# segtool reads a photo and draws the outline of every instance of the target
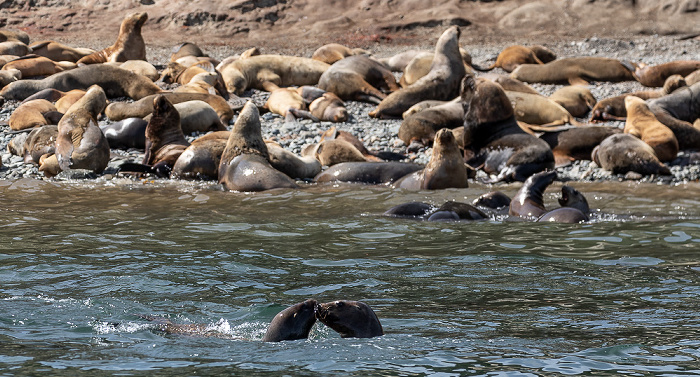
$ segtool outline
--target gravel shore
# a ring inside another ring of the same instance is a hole
[[[318,142],[322,132],[333,126],[352,133],[361,139],[369,149],[405,153],[405,144],[396,137],[402,120],[377,120],[366,115],[376,106],[366,103],[347,101],[347,108],[351,116],[346,123],[314,122],[306,120],[286,124],[280,115],[270,113],[262,114],[263,136],[277,142],[287,149],[298,154],[305,145]],[[550,43],[535,40],[530,42],[544,45],[557,53],[558,57],[591,56],[608,57],[650,64],[658,64],[675,60],[700,60],[700,40],[679,40],[673,37],[650,36],[631,40],[592,38],[575,41],[562,41]],[[646,182],[655,182],[675,184],[700,180],[700,166],[696,162],[695,155],[682,151],[675,160],[669,164],[673,175],[664,177],[617,176],[603,170],[590,161],[578,161],[569,166],[558,169],[560,180],[595,181],[633,179]],[[36,166],[24,163],[20,157],[11,155],[6,146],[17,134],[11,134],[8,126],[0,126],[0,153],[3,165],[0,169],[0,179],[15,179],[26,177],[45,179]],[[598,100],[608,97],[645,89],[638,81],[617,83],[591,83],[589,88]],[[475,64],[485,66],[493,62],[500,51],[509,44],[495,45],[463,45],[470,53]],[[113,159],[101,177],[108,179],[117,174],[117,168],[124,161],[140,162],[143,157],[143,151],[132,150],[124,151],[112,149]],[[148,60],[158,67],[164,66],[169,59],[170,47],[148,46]],[[240,52],[224,46],[201,46],[210,56],[221,59]],[[391,46],[387,48],[377,47],[369,49],[378,57],[387,57],[410,48],[406,46]],[[18,105],[18,101],[6,101],[0,110],[0,122],[6,124],[10,115]],[[427,163],[431,150],[425,149],[406,156],[408,160],[420,163]],[[265,104],[267,93],[253,90],[245,93],[243,97],[249,97],[258,105]],[[534,89],[547,96],[562,86],[533,84]],[[294,54],[301,56],[310,56],[313,50],[305,49]],[[623,127],[625,122],[609,122],[608,126]],[[412,48],[432,49],[430,43]],[[263,53],[273,53],[264,46],[260,46]],[[102,124],[111,122],[104,117],[98,121]],[[485,174],[481,173],[476,178],[486,178]],[[289,50],[276,52],[290,54]],[[495,73],[506,73],[497,69]],[[189,135],[193,139],[198,135]],[[116,101],[127,99],[110,99]],[[578,120],[587,123],[586,119]]]

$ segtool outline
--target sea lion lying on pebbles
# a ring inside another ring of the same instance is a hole
[[[152,113],[155,95],[151,95],[134,102],[129,103],[125,102],[118,102],[110,103],[105,110],[105,114],[110,120],[117,121],[132,117],[138,117],[143,118]],[[162,93],[171,103],[176,104],[183,102],[197,100],[206,102],[215,110],[221,121],[225,126],[233,117],[233,111],[228,102],[219,96],[210,94],[196,93],[167,93]]]
[[[22,104],[15,109],[10,116],[9,125],[12,130],[22,130],[30,128],[38,127],[50,124],[55,124],[45,118],[44,114],[57,111],[56,107],[49,101],[42,99],[36,99]]]
[[[625,104],[627,109],[627,117],[624,132],[640,138],[643,141],[652,147],[658,159],[662,162],[668,162],[675,159],[679,150],[679,145],[675,135],[670,129],[656,119],[655,115],[650,111],[646,102],[640,98],[632,96],[628,96],[625,100]]]
[[[318,83],[319,88],[335,94],[340,98],[344,100],[354,100],[378,104],[387,96],[384,92],[392,92],[398,90],[399,87],[392,73],[377,62],[364,55],[358,55],[345,58],[336,62],[326,71],[320,77]]]
[[[592,159],[598,166],[615,174],[624,174],[631,171],[644,175],[658,174],[663,175],[671,175],[670,169],[658,160],[654,151],[650,146],[638,138],[629,134],[622,133],[610,136],[601,142],[592,152]]]
[[[557,56],[552,51],[543,46],[533,46],[533,48],[519,45],[508,46],[502,51],[501,51],[492,65],[486,68],[473,67],[477,70],[482,71],[489,71],[495,68],[501,68],[507,72],[511,72],[521,64],[543,64],[555,60]]]
[[[614,82],[635,80],[631,70],[632,66],[628,66],[616,59],[596,57],[575,57],[559,59],[545,64],[523,64],[519,66],[511,73],[511,77],[527,83],[586,85],[591,81],[605,81]]]
[[[264,83],[269,82],[281,87],[309,85],[316,85],[324,72],[329,69],[330,65],[313,59],[292,56],[274,55],[260,55],[236,60],[231,63],[219,68],[221,74],[229,92],[240,95],[246,90],[252,88],[264,91]]]
[[[578,85],[574,85],[572,86],[566,86],[559,89],[549,96],[549,99],[557,103],[567,110],[573,117],[582,117],[596,106],[597,101],[589,89],[586,87]]]
[[[458,97],[457,99],[421,111],[409,116],[403,120],[399,129],[398,136],[408,147],[410,151],[418,147],[431,145],[436,133],[439,129],[446,128],[451,129],[463,126],[464,122],[464,109]]]
[[[649,108],[659,121],[671,129],[675,135],[681,150],[700,150],[700,130],[691,125],[700,117],[700,82],[688,87],[683,87],[665,96],[653,99],[647,101]]]
[[[649,87],[659,87],[663,86],[667,78],[673,75],[687,76],[700,68],[700,61],[675,61],[657,65],[648,65],[641,63],[635,68],[634,77],[643,85]]]
[[[366,50],[358,48],[350,48],[337,43],[331,43],[320,47],[313,52],[311,59],[318,60],[328,64],[332,64],[340,60],[349,56],[360,55],[368,55],[371,53]]]
[[[33,55],[28,55],[9,62],[2,67],[2,70],[18,69],[22,74],[21,78],[26,78],[38,76],[49,76],[59,72],[76,68],[76,64],[71,62],[56,62],[45,57]]]
[[[48,58],[55,62],[66,61],[75,63],[82,58],[96,52],[94,50],[87,48],[74,48],[63,44],[59,42],[48,40],[50,41],[42,41],[33,43],[29,46],[32,50],[32,54],[34,54]]]
[[[555,132],[545,132],[539,138],[543,140],[551,147],[555,160],[556,166],[565,166],[576,160],[590,160],[593,149],[609,136],[615,134],[622,132],[619,128],[604,126],[583,126]]]

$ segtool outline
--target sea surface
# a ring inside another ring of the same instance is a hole
[[[675,186],[619,182],[571,184],[586,195],[594,211],[591,223],[571,225],[516,222],[499,215],[487,221],[438,223],[383,217],[382,213],[393,205],[414,200],[439,205],[448,200],[468,202],[494,188],[475,184],[470,189],[410,192],[383,187],[351,185],[328,185],[251,194],[228,192],[213,184],[160,181],[100,180],[89,182],[23,179],[0,184],[0,376],[184,376],[229,375],[262,376],[540,376],[563,375],[610,376],[687,376],[700,374],[700,184],[691,183]],[[307,340],[267,343],[260,341],[270,320],[282,309],[309,298],[324,302],[342,299],[363,301],[372,307],[380,319],[386,335],[369,339],[345,339],[318,322]],[[206,323],[216,336],[169,335],[143,316],[153,316],[179,324]],[[547,206],[555,209],[560,183],[553,184],[544,195]],[[519,184],[497,187],[512,197]]]

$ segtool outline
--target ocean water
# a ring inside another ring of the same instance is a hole
[[[432,223],[380,216],[391,206],[409,201],[423,201],[438,205],[449,199],[468,202],[493,188],[474,184],[470,189],[414,192],[373,186],[329,185],[251,194],[227,192],[212,184],[157,181],[52,182],[24,179],[0,182],[0,376],[132,376],[237,375],[466,376],[630,375],[687,376],[700,374],[700,185],[693,183],[677,186],[626,183],[572,184],[586,195],[594,211],[592,223],[571,225],[513,222],[501,216],[478,222]],[[317,322],[308,339],[267,344],[260,341],[270,320],[283,308],[311,297],[323,302],[342,299],[366,301],[379,316],[386,335],[369,339],[343,339],[331,329]],[[166,334],[142,315],[163,317],[177,324],[203,323],[220,335],[213,337]],[[559,182],[544,194],[547,206],[555,209]],[[518,184],[497,188],[513,196]]]

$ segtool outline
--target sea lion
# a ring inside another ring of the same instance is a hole
[[[523,64],[519,66],[511,72],[511,77],[527,83],[586,85],[591,81],[605,81],[614,82],[635,80],[630,68],[618,60],[609,58],[595,57],[577,57],[560,59],[544,64]]]
[[[322,121],[326,121],[338,123],[339,122],[346,122],[349,117],[345,104],[338,96],[330,92],[326,92],[320,97],[315,99],[309,105],[309,110],[313,116]]]
[[[668,162],[675,159],[679,150],[679,145],[675,135],[669,128],[657,120],[647,104],[643,99],[632,96],[625,97],[625,104],[627,111],[627,117],[624,132],[637,137],[652,147],[658,159],[662,162]]]
[[[598,166],[615,174],[624,174],[631,171],[644,175],[670,175],[671,173],[667,166],[661,163],[656,156],[653,149],[647,144],[638,138],[629,134],[623,133],[610,136],[601,142],[592,152],[592,159]]]
[[[146,77],[152,81],[157,81],[160,76],[159,75],[154,65],[144,60],[128,60],[124,62],[117,65],[118,67]]]
[[[403,113],[402,112],[402,117],[404,120],[410,116],[433,107],[442,105],[451,101],[430,100],[426,100],[417,103],[411,107]]]
[[[277,188],[297,188],[296,183],[291,178],[272,167],[269,162],[269,154],[266,146],[262,138],[261,127],[258,109],[250,100],[242,109],[234,125],[221,158],[218,177],[220,182],[227,190],[242,191],[262,191]]]
[[[542,95],[537,90],[525,83],[506,75],[487,74],[479,76],[482,78],[489,79],[500,85],[503,89],[507,91],[520,92],[538,95]]]
[[[265,142],[268,149],[270,166],[292,178],[299,179],[312,179],[321,172],[321,163],[313,156],[304,156],[300,157],[274,143]]]
[[[292,122],[296,121],[296,118],[306,118],[317,122],[320,120],[314,116],[307,110],[305,101],[295,88],[280,88],[271,83],[266,83],[265,86],[270,93],[269,97],[264,106],[264,108],[272,112],[280,115],[284,117],[286,122]]]
[[[537,219],[537,222],[551,222],[575,224],[589,221],[590,208],[584,195],[577,190],[569,186],[564,185],[562,188],[562,196],[558,200],[558,201],[562,207],[546,212]]]
[[[422,219],[435,210],[435,206],[426,203],[420,202],[409,202],[407,203],[403,203],[392,207],[383,213],[383,216],[395,217],[400,218],[415,218]]]
[[[75,89],[64,93],[63,92],[60,98],[56,100],[55,105],[58,112],[64,113],[76,102],[83,97],[86,91],[78,89]]]
[[[615,134],[622,132],[619,128],[604,126],[583,126],[555,132],[546,132],[541,135],[540,139],[544,140],[550,147],[554,156],[556,166],[565,166],[576,160],[590,160],[593,149],[609,136]]]
[[[21,132],[16,134],[9,142],[7,146],[7,151],[11,154],[17,156],[24,157],[25,151],[24,145],[27,139],[29,134],[25,132]]]
[[[398,137],[407,145],[409,150],[417,148],[415,144],[421,146],[427,146],[432,144],[435,134],[438,130],[443,128],[452,129],[462,126],[464,122],[464,109],[459,97],[451,101],[432,107],[409,116],[403,120],[398,132]]]
[[[100,86],[92,85],[80,100],[71,106],[58,124],[58,134],[55,146],[55,154],[42,161],[39,170],[49,177],[55,176],[62,171],[70,169],[87,169],[99,174],[106,168],[110,158],[110,151],[109,144],[98,126],[96,118],[105,108],[107,101],[105,92]]]
[[[269,325],[262,341],[267,342],[276,342],[290,340],[304,339],[308,338],[309,333],[316,321],[316,314],[318,303],[316,300],[310,299],[305,301],[291,306],[283,310],[275,316]]]
[[[688,86],[692,85],[698,82],[700,82],[700,69],[697,70],[690,74],[685,77],[685,80]]]
[[[222,67],[219,70],[224,80],[228,91],[240,96],[244,91],[252,88],[264,91],[263,83],[270,82],[280,87],[308,85],[317,85],[322,74],[331,66],[325,63],[308,58],[278,55],[258,55],[244,59],[240,59]]]
[[[320,163],[323,166],[332,166],[340,163],[349,162],[363,162],[367,161],[366,157],[362,154],[360,150],[351,143],[345,140],[339,139],[331,139],[327,140],[323,140],[308,152],[309,155],[313,155]]]
[[[189,56],[200,57],[204,57],[208,56],[195,44],[190,42],[184,42],[180,44],[173,47],[171,52],[170,61],[171,63],[183,57]]]
[[[562,106],[549,98],[539,95],[535,95],[527,93],[505,91],[512,104],[516,120],[532,125],[542,126],[542,127],[563,125],[568,124],[578,125],[579,124],[571,114]]]
[[[504,90],[498,85],[489,80],[481,79],[476,79],[471,75],[466,75],[463,80],[461,97],[465,111],[463,140],[467,162],[472,167],[481,167],[489,174],[497,174],[497,180],[510,181],[514,180],[523,181],[532,174],[548,169],[554,169],[554,157],[547,143],[525,132],[518,124],[515,118],[513,108]]]
[[[0,30],[0,42],[11,41],[19,41],[24,43],[28,45],[30,43],[30,39],[29,35],[25,32],[20,30],[10,30],[4,29],[6,30]]]
[[[189,135],[196,132],[225,131],[226,127],[222,122],[215,110],[206,102],[199,100],[192,100],[173,104],[180,117],[180,127],[184,135]],[[149,114],[142,119],[149,121],[153,114]]]
[[[582,117],[592,109],[596,105],[597,101],[589,89],[580,85],[575,85],[571,86],[566,86],[559,89],[549,96],[549,99],[557,103],[567,110],[573,117]]]
[[[523,184],[510,203],[509,210],[509,215],[529,219],[535,219],[546,212],[543,200],[543,194],[546,189],[557,177],[556,171],[543,171],[530,176]]]
[[[399,89],[393,74],[379,63],[364,55],[357,55],[345,58],[336,62],[320,76],[317,86],[321,89],[335,94],[340,98],[344,100],[354,100],[379,104],[386,96],[385,92],[392,92]]]
[[[187,83],[176,87],[172,92],[183,93],[185,92],[190,93],[200,93],[216,95],[220,95],[220,94],[215,87],[220,77],[215,73],[209,72],[203,72],[196,75]],[[222,96],[224,98],[228,98],[228,91],[226,97]]]
[[[127,15],[122,22],[120,28],[118,37],[114,44],[102,50],[81,58],[77,63],[80,65],[85,65],[109,62],[125,62],[129,60],[146,60],[146,54],[145,43],[141,34],[141,29],[143,25],[147,20],[148,16],[146,12],[138,12]]]
[[[451,100],[459,95],[460,81],[466,72],[462,58],[459,51],[458,41],[460,34],[460,29],[455,25],[443,32],[436,45],[434,58],[430,72],[408,87],[396,91],[387,96],[369,115],[375,118],[398,118],[405,111],[413,105],[421,101],[430,99],[441,100]]]
[[[12,70],[0,70],[0,88],[4,87],[13,82],[20,80],[22,77],[21,71],[14,69]]]
[[[31,51],[30,47],[26,44],[20,41],[7,41],[3,42],[0,42],[0,55],[10,55],[23,56],[29,54]]]
[[[343,140],[349,143],[369,161],[401,160],[405,159],[404,155],[386,151],[376,151],[368,150],[360,139],[359,139],[354,135],[346,131],[340,130],[334,126],[325,131],[321,136],[321,141],[327,141],[337,139]]]
[[[429,190],[451,188],[464,188],[468,187],[468,182],[467,169],[464,163],[463,156],[451,131],[443,128],[436,133],[430,160],[423,170],[412,173],[398,180],[394,185],[396,188],[419,189],[427,189]]]
[[[48,101],[54,103],[64,96],[67,93],[52,88],[48,88],[40,91],[24,99],[20,104],[28,102],[32,100],[39,99],[43,99]]]
[[[111,120],[116,121],[132,117],[138,117],[143,118],[152,113],[155,95],[151,95],[132,103],[120,102],[114,102],[109,104],[105,110],[105,115]],[[171,103],[176,104],[183,102],[197,100],[203,101],[209,104],[215,110],[221,121],[225,126],[233,117],[233,111],[228,102],[219,96],[209,94],[197,93],[167,93],[162,93]]]
[[[73,48],[59,42],[48,40],[50,41],[43,41],[32,43],[30,46],[32,53],[50,59],[55,62],[66,61],[75,63],[82,58],[96,52],[94,50],[87,48]]]
[[[532,48],[520,45],[512,45],[501,51],[492,65],[486,68],[473,67],[477,70],[482,71],[489,71],[495,68],[501,68],[507,72],[511,72],[521,64],[544,64],[545,62],[540,59]],[[539,45],[537,51],[544,55],[553,55],[556,59],[556,55],[547,48]],[[555,59],[549,59],[550,62]]]
[[[372,309],[365,303],[358,301],[353,301],[340,300],[329,302],[316,305],[316,318],[324,324],[328,326],[340,334],[342,338],[369,338],[384,335],[383,329],[378,318]]]
[[[510,206],[511,200],[512,199],[500,191],[491,191],[476,198],[472,203],[473,205],[486,208],[493,209],[498,209]]]
[[[219,131],[208,134],[193,141],[182,153],[177,159],[173,167],[171,174],[171,178],[205,180],[218,180],[218,170],[221,157],[226,146],[227,140],[231,133],[227,131]]]
[[[389,184],[407,175],[422,169],[422,166],[414,163],[391,161],[393,162],[350,162],[340,163],[332,166],[317,175],[313,180],[320,183],[327,182],[333,182],[337,181],[370,184]]]
[[[665,96],[654,99],[648,100],[649,108],[659,121],[671,129],[675,135],[681,150],[700,150],[700,131],[692,125],[700,116],[700,82],[687,87],[683,87]]]
[[[0,91],[0,96],[7,99],[22,100],[44,89],[51,88],[63,91],[69,91],[73,89],[81,89],[85,90],[92,85],[98,85],[102,87],[108,98],[123,97],[129,97],[136,100],[162,91],[157,85],[145,77],[123,69],[103,64],[79,67],[68,71],[61,72],[40,80],[22,80],[9,84]]]
[[[330,43],[318,48],[312,55],[312,59],[324,62],[328,64],[332,64],[348,56],[361,55],[368,55],[371,53],[366,50],[358,48],[350,48],[337,43]]]
[[[59,72],[76,68],[75,63],[69,62],[54,62],[53,60],[40,56],[27,55],[27,56],[9,62],[2,67],[2,70],[7,70],[16,69],[22,72],[22,78],[27,78],[37,76],[49,76]]]
[[[434,56],[434,52],[426,52],[428,53],[418,55],[410,61],[408,65],[404,69],[401,77],[399,83],[404,88],[414,83],[424,76],[428,74],[431,68]],[[465,62],[465,70],[470,71],[472,70],[471,66]],[[462,51],[461,47],[459,51]]]
[[[471,204],[453,201],[448,201],[433,212],[425,219],[428,221],[453,221],[476,220],[482,220],[488,218],[488,215]]]
[[[109,144],[110,148],[115,149],[128,149],[132,148],[141,149],[145,149],[146,141],[145,132],[148,122],[140,118],[128,118],[111,124],[99,125]]]
[[[47,125],[33,129],[28,135],[22,147],[22,155],[25,163],[39,164],[42,156],[46,155],[49,156],[55,154],[55,146],[58,135],[58,125]]]
[[[165,177],[169,176],[173,166],[180,155],[190,144],[185,138],[180,125],[180,115],[172,103],[163,95],[157,95],[153,100],[153,114],[147,125],[145,132],[146,140],[145,154],[142,163],[152,167],[153,171],[159,176]]]
[[[563,185],[561,189],[561,196],[558,200],[559,204],[563,207],[575,208],[579,210],[586,215],[590,213],[590,208],[587,200],[583,194],[574,188],[567,185]]]
[[[669,76],[676,75],[686,76],[699,69],[700,69],[700,61],[675,61],[652,66],[641,63],[635,68],[634,77],[643,85],[649,87],[662,87]]]
[[[43,115],[52,111],[57,111],[56,107],[48,101],[43,99],[37,99],[22,104],[15,109],[10,116],[9,121],[9,125],[12,130],[22,130],[52,124]]]
[[[224,98],[228,99],[229,94],[226,88],[223,78],[211,63],[190,65],[192,66],[186,66],[176,62],[170,62],[162,72],[159,80],[167,84],[177,83],[182,85],[186,85],[192,82],[196,76],[200,78],[204,76],[197,76],[201,74],[207,74],[212,76],[213,83],[210,83],[210,80],[206,80],[216,91],[220,95]]]

